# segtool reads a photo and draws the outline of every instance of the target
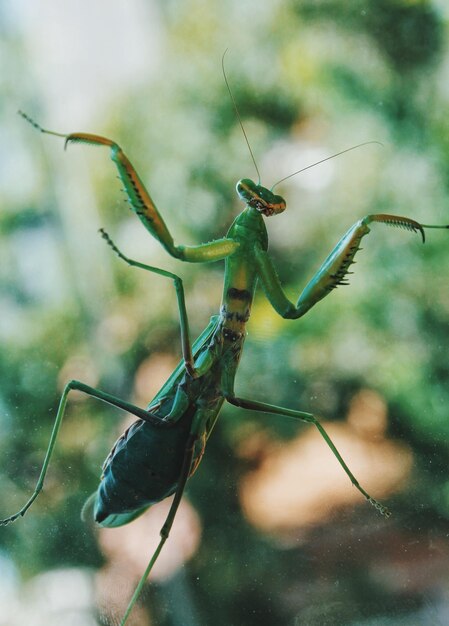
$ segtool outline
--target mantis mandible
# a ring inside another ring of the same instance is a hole
[[[356,489],[386,518],[390,515],[388,509],[368,494],[354,476],[316,416],[311,413],[236,396],[234,392],[234,382],[246,335],[246,329],[257,284],[261,285],[267,298],[277,313],[285,319],[298,320],[336,287],[347,284],[346,276],[363,239],[375,223],[401,227],[420,234],[425,241],[424,229],[449,227],[421,224],[411,218],[386,214],[367,215],[350,227],[301,292],[295,304],[285,294],[268,251],[268,237],[264,219],[279,215],[287,208],[284,198],[258,183],[246,178],[238,181],[236,191],[245,206],[230,227],[225,237],[195,246],[178,245],[135,169],[119,145],[111,140],[95,134],[81,133],[61,134],[43,128],[26,115],[20,114],[39,131],[65,139],[65,145],[77,143],[106,147],[117,169],[131,207],[145,227],[170,255],[183,262],[204,263],[225,260],[223,295],[218,315],[214,315],[201,335],[191,344],[182,280],[177,274],[127,258],[102,229],[102,236],[119,258],[130,266],[170,279],[174,283],[180,319],[182,359],[166,382],[145,409],[77,380],[68,381],[63,391],[44,461],[34,492],[18,512],[0,521],[0,525],[5,525],[24,515],[41,492],[71,390],[77,390],[132,414],[138,419],[118,439],[104,463],[99,486],[92,498],[94,520],[102,527],[117,527],[131,522],[152,505],[173,494],[174,498],[160,533],[160,540],[119,624],[125,626],[134,605],[168,537],[188,479],[198,467],[224,401],[245,410],[267,413],[307,422],[317,429]],[[237,114],[257,171],[257,167],[237,109]]]

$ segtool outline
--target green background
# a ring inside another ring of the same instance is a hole
[[[227,47],[227,73],[265,185],[347,147],[374,139],[384,146],[366,146],[295,177],[275,189],[287,199],[287,212],[268,222],[271,254],[288,294],[293,300],[346,229],[364,214],[379,212],[403,214],[425,223],[448,223],[449,151],[448,101],[449,95],[448,10],[444,2],[395,0],[220,2],[195,0],[120,2],[1,3],[0,291],[0,516],[7,516],[24,504],[38,474],[62,388],[72,376],[144,406],[181,353],[175,293],[169,281],[124,266],[95,232],[102,225],[127,255],[178,273],[184,280],[192,335],[199,334],[220,303],[223,263],[189,267],[169,258],[127,209],[106,150],[72,146],[64,154],[60,140],[40,135],[14,114],[20,107],[46,127],[62,132],[95,132],[114,138],[127,150],[178,243],[195,244],[223,236],[241,206],[234,190],[237,179],[256,176],[221,73],[221,56]],[[226,406],[210,440],[204,460],[188,487],[188,498],[201,520],[202,532],[197,554],[170,579],[151,584],[129,624],[167,626],[429,625],[449,622],[448,473],[449,407],[449,232],[428,230],[426,246],[412,233],[375,225],[356,261],[350,287],[340,287],[299,322],[279,319],[260,292],[256,299],[235,392],[242,396],[317,413],[327,425],[349,429],[346,419],[357,398],[373,398],[388,416],[385,437],[395,450],[390,457],[381,446],[364,448],[374,498],[382,495],[381,473],[389,485],[383,500],[394,514],[387,522],[360,498],[347,480],[335,496],[332,476],[322,477],[319,468],[330,466],[339,486],[342,472],[324,443],[313,438],[313,464],[290,465],[295,479],[286,484],[280,473],[276,489],[265,494],[266,519],[257,522],[243,511],[245,481],[270,465],[295,443],[309,441],[311,428]],[[70,404],[43,493],[24,519],[0,530],[0,626],[116,624],[124,608],[115,597],[129,584],[125,548],[112,582],[104,584],[99,609],[94,596],[109,561],[98,545],[96,529],[80,520],[80,509],[97,484],[102,460],[123,427],[122,414],[93,400],[78,398]],[[312,519],[292,513],[283,528],[269,526],[283,489],[294,495],[307,487],[313,505],[315,484],[322,503]],[[393,456],[411,466],[401,481],[390,463]],[[344,458],[357,475],[348,444]],[[150,552],[143,535],[140,551]]]

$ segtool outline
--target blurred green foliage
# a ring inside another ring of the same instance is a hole
[[[267,2],[256,9],[249,3],[160,2],[166,53],[159,74],[125,92],[102,113],[102,128],[83,129],[114,137],[126,150],[152,194],[177,241],[188,244],[221,237],[240,208],[233,189],[238,178],[255,176],[220,70],[220,58],[226,46],[228,77],[266,185],[300,168],[287,159],[297,152],[319,150],[317,159],[365,140],[381,141],[385,148],[367,147],[333,161],[330,183],[308,188],[300,174],[277,189],[289,202],[285,215],[268,223],[272,254],[285,287],[293,299],[346,229],[363,214],[378,212],[404,214],[425,223],[448,223],[449,147],[447,72],[447,25],[441,4],[417,0]],[[395,545],[420,546],[418,569],[425,572],[435,555],[430,547],[447,534],[449,511],[448,451],[449,361],[449,242],[446,232],[429,231],[425,247],[410,233],[374,227],[360,254],[351,287],[340,288],[299,322],[278,320],[261,293],[257,297],[236,391],[244,396],[315,412],[327,420],[344,420],[352,398],[362,389],[375,389],[388,405],[388,435],[413,449],[414,468],[407,486],[388,503],[395,516],[386,524],[362,503],[309,529],[305,544],[293,533],[289,541],[264,535],[243,518],[237,490],[241,477],[258,465],[237,453],[244,433],[260,429],[280,445],[298,434],[298,425],[225,408],[188,492],[204,526],[200,551],[188,565],[186,575],[201,624],[253,625],[396,624],[433,623],[424,611],[431,598],[436,612],[449,575],[447,565],[426,585],[419,575],[401,588],[375,578],[372,571],[395,571]],[[61,212],[78,190],[72,187],[57,192],[65,175],[57,161],[76,158],[59,152],[60,144],[42,152],[43,139],[26,128],[18,130],[34,184],[15,201],[5,195],[0,216],[2,301],[0,369],[0,481],[2,514],[7,515],[21,505],[38,473],[64,381],[75,376],[118,395],[136,399],[135,374],[148,357],[159,352],[179,357],[179,331],[173,286],[123,266],[94,234],[85,240],[86,223],[79,231]],[[0,531],[0,546],[18,563],[24,577],[60,565],[97,566],[103,562],[92,529],[81,521],[79,511],[98,481],[100,463],[120,429],[115,413],[91,400],[74,402],[68,412],[44,493],[25,519]],[[198,334],[219,307],[223,265],[184,267],[165,255],[124,207],[106,152],[84,150],[80,158],[86,160],[103,224],[126,253],[181,274],[184,281],[193,334]],[[154,585],[146,595],[156,625],[178,624],[160,586]],[[315,476],[299,476],[295,490]],[[17,56],[17,41],[8,53]]]

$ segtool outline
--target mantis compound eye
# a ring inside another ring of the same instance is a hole
[[[237,192],[240,198],[248,205],[262,213],[267,217],[281,213],[286,209],[286,202],[281,196],[273,194],[270,190],[260,185],[255,184],[251,179],[242,179],[237,183],[236,188]]]

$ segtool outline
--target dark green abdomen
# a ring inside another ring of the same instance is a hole
[[[132,513],[160,501],[175,492],[180,474],[195,407],[191,406],[179,421],[169,425],[157,425],[150,422],[139,420],[133,423],[117,441],[103,467],[103,475],[97,493],[94,517],[97,522],[102,523],[110,516]],[[204,448],[196,453],[194,467],[198,464],[204,450]]]

